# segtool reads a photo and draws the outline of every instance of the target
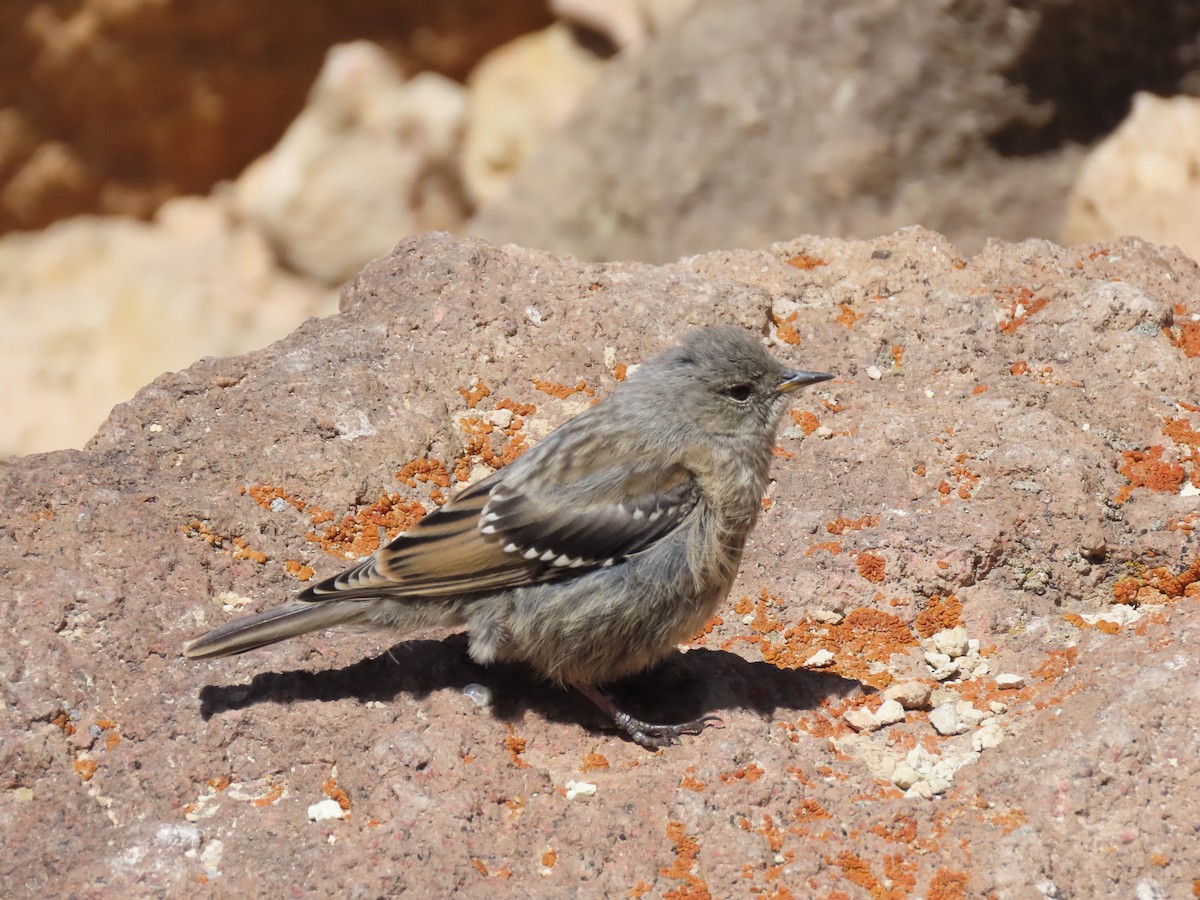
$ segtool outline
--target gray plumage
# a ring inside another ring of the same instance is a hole
[[[600,706],[634,739],[652,748],[703,728],[709,719],[669,726],[638,722],[616,708],[597,686],[652,666],[700,629],[730,590],[748,537],[760,511],[777,428],[792,390],[833,376],[785,369],[752,335],[738,328],[712,327],[689,331],[676,346],[645,362],[615,393],[551,433],[507,467],[468,488],[366,560],[303,591],[290,605],[226,624],[185,645],[186,656],[202,658],[239,653],[303,633],[340,624],[373,625],[404,631],[435,625],[468,627],[470,656],[478,662],[522,661],[553,681],[574,686]]]

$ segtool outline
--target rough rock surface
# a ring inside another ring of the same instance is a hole
[[[700,0],[639,53],[616,60],[558,133],[539,147],[502,197],[481,212],[473,231],[490,239],[572,253],[583,258],[665,261],[719,247],[758,247],[805,232],[866,238],[917,222],[944,232],[969,250],[989,238],[1055,237],[1080,151],[1117,125],[1136,89],[1175,94],[1197,70],[1194,48],[1200,29],[1200,7],[1188,0],[1160,0],[1134,8],[1121,0],[981,0],[969,3],[899,3],[888,0]]]
[[[430,70],[461,79],[488,50],[551,21],[543,0],[497,3],[474,0],[354,0],[315,0],[301,4],[280,4],[264,0],[230,3],[165,3],[160,0],[91,0],[63,5],[31,0],[8,0],[0,6],[0,232],[42,227],[57,219],[86,212],[146,215],[171,195],[206,192],[218,180],[231,177],[271,146],[300,109],[329,46],[363,37],[383,43],[410,72]]]
[[[202,882],[226,896],[301,892],[362,897],[432,889],[471,896],[735,896],[753,892],[814,896],[1187,896],[1200,872],[1196,691],[1200,649],[1200,460],[1200,269],[1176,251],[1132,240],[1071,251],[1044,242],[994,243],[970,259],[933,232],[912,229],[860,244],[808,236],[761,251],[719,252],[663,267],[591,264],[440,235],[410,240],[366,269],[344,295],[340,315],[308,323],[269,349],[163,376],[118,408],[84,450],[19,458],[0,465],[0,589],[8,602],[0,667],[0,891],[4,896],[192,894]],[[180,642],[242,610],[277,604],[310,575],[331,573],[451,491],[613,389],[623,371],[694,323],[735,322],[766,334],[780,357],[839,375],[799,398],[781,445],[765,510],[729,603],[678,659],[621,687],[631,708],[664,718],[719,711],[726,724],[654,755],[611,734],[586,702],[511,668],[473,666],[460,636],[314,635],[238,658],[195,664],[180,658]],[[856,734],[842,716],[855,708],[878,711],[891,681],[930,683],[933,697]],[[966,732],[941,738],[930,725],[928,710],[951,703]],[[928,660],[940,654],[958,669],[935,679]]]

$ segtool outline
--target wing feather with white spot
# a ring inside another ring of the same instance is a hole
[[[700,495],[693,474],[683,466],[641,466],[624,459],[611,468],[591,474],[583,485],[576,481],[555,485],[553,478],[510,478],[506,469],[469,488],[358,565],[301,593],[297,599],[308,601],[378,597],[448,597],[535,584],[613,563],[646,549],[678,527],[697,505]],[[543,474],[554,473],[553,463]]]

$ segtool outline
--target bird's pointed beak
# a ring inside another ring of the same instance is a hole
[[[800,370],[788,370],[783,373],[783,377],[775,389],[776,393],[788,393],[804,387],[832,379],[834,375],[825,373]]]

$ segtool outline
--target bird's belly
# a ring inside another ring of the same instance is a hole
[[[609,568],[595,570],[571,581],[514,590],[494,654],[499,659],[525,662],[549,678],[565,683],[601,684],[652,666],[700,629],[729,590],[731,578],[715,573],[712,578],[696,577],[682,551],[637,557]]]

